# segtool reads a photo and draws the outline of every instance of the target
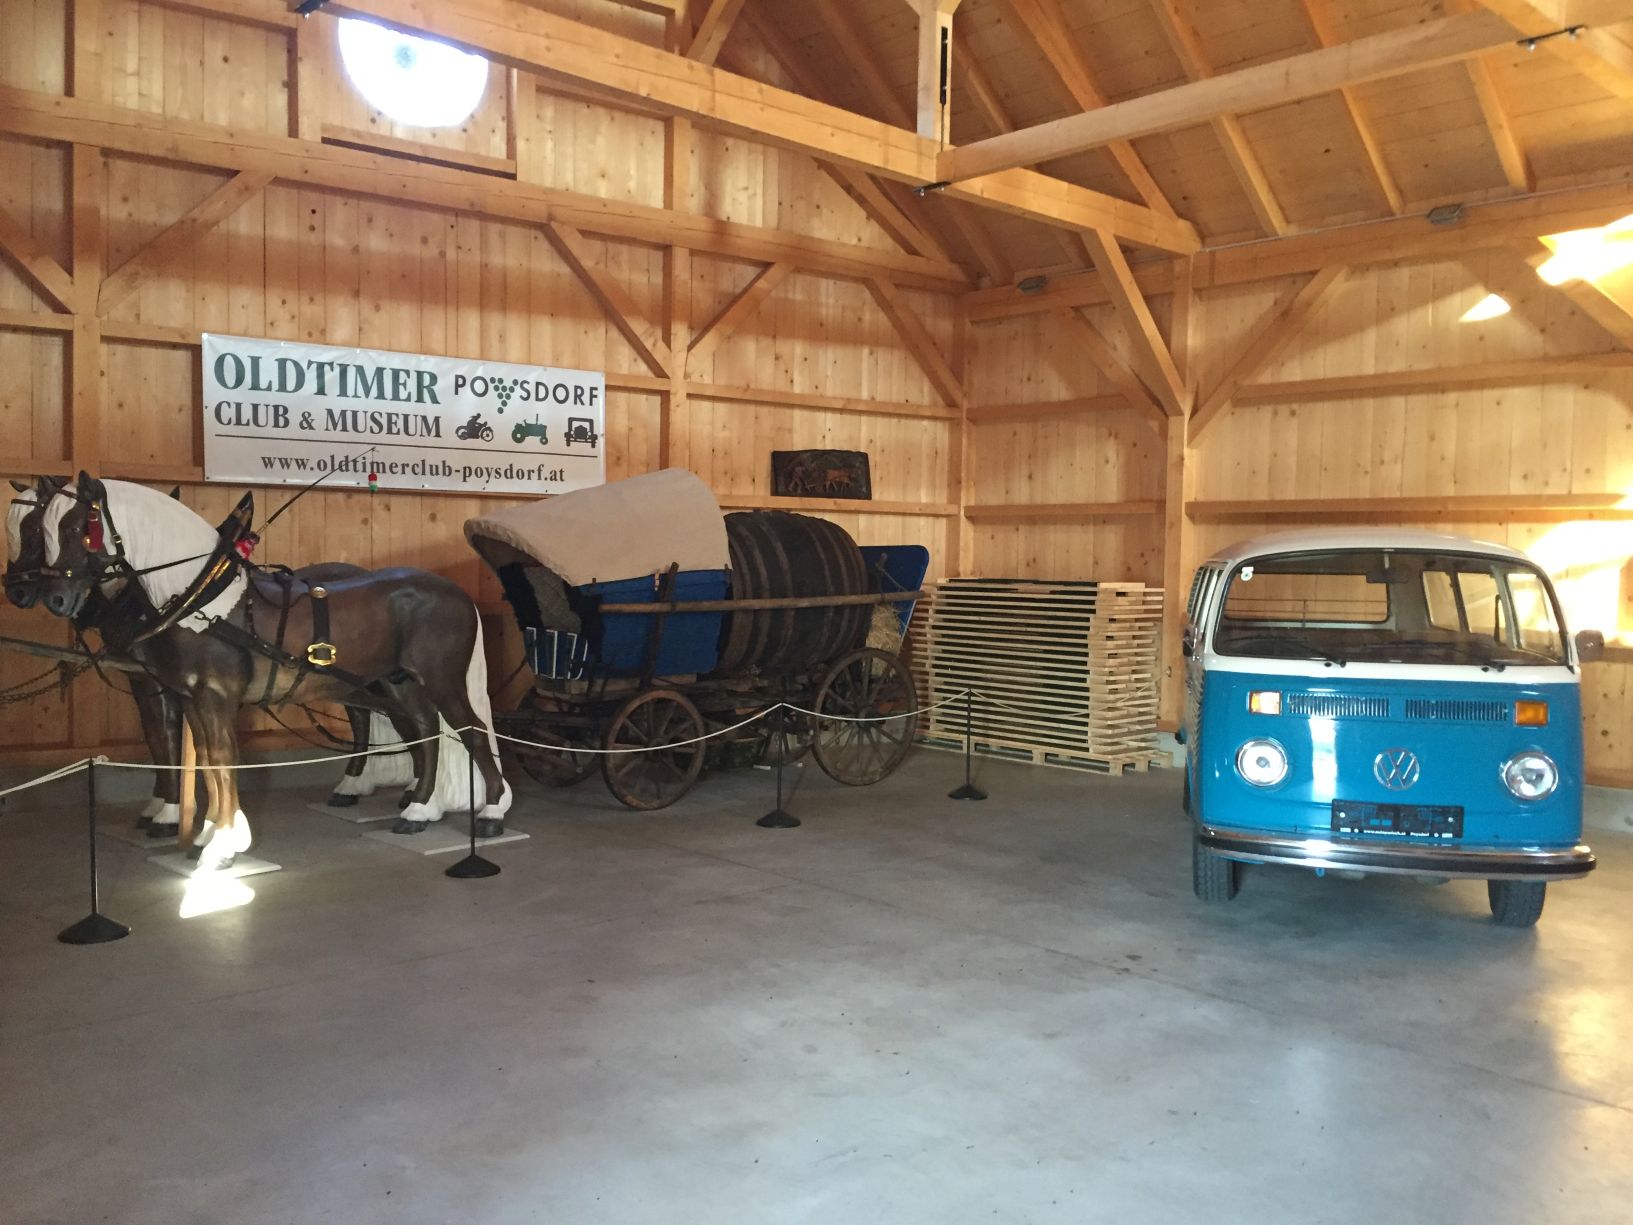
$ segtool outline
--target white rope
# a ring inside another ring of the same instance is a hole
[[[981,696],[973,691],[964,691],[945,700],[913,711],[895,713],[886,715],[853,717],[809,710],[786,703],[780,703],[785,709],[826,721],[851,722],[855,723],[882,722],[925,714],[940,708],[960,702],[967,696]]]
[[[400,752],[412,746],[443,738],[446,733],[440,732],[411,741],[398,741],[388,745],[347,753],[331,753],[324,756],[287,761],[277,761],[254,763],[240,763],[226,767],[207,767],[199,764],[192,768],[199,770],[220,769],[234,771],[281,768],[325,763],[365,756]],[[151,762],[129,762],[98,758],[97,762],[114,768],[179,771],[186,767],[178,765],[161,765]],[[459,731],[488,730],[468,727]]]
[[[82,759],[33,779],[0,791],[0,798],[60,779],[87,768],[93,760],[101,764],[106,758]]]

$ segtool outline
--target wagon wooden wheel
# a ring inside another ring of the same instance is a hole
[[[606,749],[646,749],[652,746],[677,745],[652,751],[610,753],[602,759],[603,773],[610,792],[624,805],[641,810],[657,810],[672,804],[691,789],[703,768],[706,743],[677,744],[705,735],[704,717],[685,695],[673,690],[650,690],[634,696],[622,706],[610,722],[604,745]]]
[[[535,781],[551,787],[567,787],[579,783],[594,771],[598,762],[597,754],[583,751],[595,745],[592,731],[577,735],[550,726],[548,720],[561,712],[530,694],[523,707],[513,714],[504,717],[500,730],[506,734],[553,747],[541,748],[507,741],[503,743],[511,758]]]
[[[782,725],[779,731],[775,714],[769,715],[761,720],[761,736],[756,754],[756,763],[772,766],[792,764],[811,751],[815,733],[808,715],[786,710],[782,712]]]
[[[817,762],[831,778],[848,785],[869,785],[894,772],[912,746],[918,723],[916,690],[910,675],[899,657],[868,647],[841,657],[830,669],[819,686],[814,707],[817,713],[813,749]]]

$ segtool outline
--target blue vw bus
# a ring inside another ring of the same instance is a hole
[[[1281,533],[1238,544],[1201,565],[1190,592],[1186,635],[1185,806],[1194,818],[1193,885],[1199,899],[1216,903],[1236,896],[1244,863],[1487,881],[1492,914],[1503,925],[1529,928],[1541,914],[1547,882],[1583,876],[1595,866],[1593,852],[1582,843],[1582,744],[1579,667],[1602,653],[1603,637],[1589,630],[1568,639],[1556,594],[1546,574],[1517,550],[1448,535],[1380,528]]]

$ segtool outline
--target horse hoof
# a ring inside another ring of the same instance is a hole
[[[406,792],[398,798],[397,807],[400,810],[406,809],[412,801],[412,796]]]
[[[390,832],[403,835],[415,835],[425,831],[429,823],[412,821],[403,818],[399,818],[393,822]]]
[[[135,823],[135,828],[140,829],[147,829],[151,824],[152,818],[148,816],[144,815],[139,817]]]
[[[186,857],[191,861],[198,861],[202,855],[203,847],[196,845],[186,850]]]
[[[149,821],[146,826],[146,837],[153,839],[175,838],[178,832],[178,826],[174,824],[166,825]]]
[[[359,801],[359,797],[355,795],[336,793],[331,794],[326,802],[328,807],[342,808],[356,806]]]
[[[502,818],[479,818],[476,822],[476,837],[481,838],[491,838],[501,836],[504,831],[504,823]]]

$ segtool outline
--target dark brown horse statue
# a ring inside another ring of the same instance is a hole
[[[40,594],[45,607],[58,616],[74,618],[101,584],[122,578],[138,588],[145,614],[110,629],[113,641],[164,687],[182,695],[210,800],[211,833],[200,866],[218,866],[249,845],[249,825],[239,805],[235,721],[240,706],[334,701],[385,713],[405,740],[425,740],[411,748],[418,776],[411,802],[394,828],[414,833],[441,815],[434,803],[439,761],[439,716],[459,734],[483,781],[477,833],[500,833],[511,793],[499,770],[478,615],[469,597],[453,582],[427,572],[392,568],[315,586],[242,563],[230,540],[184,505],[138,484],[99,480],[82,473],[73,487],[58,492],[44,512],[45,564]],[[253,506],[246,496],[241,527]]]
[[[143,672],[125,673],[138,713],[143,736],[156,765],[154,789],[138,820],[152,838],[175,838],[179,820],[181,733],[183,715],[180,698]],[[21,609],[31,608],[38,602],[45,551],[43,524],[45,506],[68,484],[65,477],[38,477],[34,485],[11,481],[19,496],[11,502],[7,517],[8,552],[4,580],[7,601]],[[138,601],[136,593],[120,581],[93,592],[74,621],[77,629],[100,632],[102,624],[140,615],[139,603],[121,608],[121,601]],[[334,807],[352,806],[372,790],[368,757],[353,756],[328,801]],[[371,723],[369,711],[348,707],[347,714],[351,726],[353,751],[359,755],[370,748],[371,737],[381,745],[397,738],[387,723],[386,736]],[[345,563],[324,563],[295,571],[296,576],[310,583],[331,582],[364,574],[363,568]]]

